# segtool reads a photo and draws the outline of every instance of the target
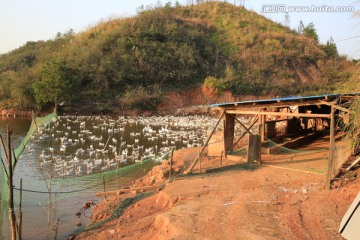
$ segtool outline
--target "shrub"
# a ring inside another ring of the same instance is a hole
[[[122,99],[122,103],[127,107],[131,109],[151,110],[155,110],[158,104],[162,102],[163,98],[161,90],[159,86],[157,85],[156,85],[146,90],[144,86],[139,86],[135,88],[130,88],[130,87],[126,90],[124,95]]]
[[[350,109],[352,112],[352,114],[350,116],[349,123],[344,127],[345,131],[347,131],[348,132],[353,145],[354,149],[359,149],[360,147],[360,97],[356,97],[354,101],[352,103],[350,107]]]
[[[204,87],[205,87],[214,91],[216,95],[221,95],[222,93],[226,88],[226,83],[224,79],[219,79],[215,77],[211,76],[208,76],[204,81]]]

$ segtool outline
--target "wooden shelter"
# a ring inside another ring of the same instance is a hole
[[[278,98],[272,99],[215,104],[211,105],[212,109],[219,109],[222,113],[218,123],[223,119],[223,129],[224,149],[225,153],[231,152],[237,144],[246,134],[253,135],[259,135],[260,146],[265,139],[272,139],[284,135],[301,135],[310,132],[325,131],[330,135],[329,150],[329,155],[326,185],[329,189],[331,182],[334,157],[335,134],[337,130],[341,129],[341,125],[348,122],[350,112],[349,107],[351,102],[356,96],[360,96],[360,93],[353,93],[349,94],[330,94],[315,96]],[[235,140],[234,132],[235,124],[239,124],[245,130],[241,136]],[[245,116],[252,117],[253,121],[249,125],[245,125],[239,118]],[[252,138],[252,144],[249,144],[249,148],[255,145],[257,140]],[[255,146],[255,156],[259,148]],[[278,126],[280,122],[282,126],[280,130]],[[254,126],[258,127],[254,131]]]

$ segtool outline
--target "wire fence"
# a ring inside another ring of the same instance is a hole
[[[66,238],[67,235],[78,228],[76,221],[90,221],[87,216],[77,219],[76,214],[79,210],[79,206],[90,200],[97,201],[101,199],[94,197],[94,192],[117,188],[130,185],[133,180],[142,176],[154,166],[158,163],[153,160],[160,156],[155,156],[137,163],[105,172],[77,177],[67,178],[31,179],[25,179],[22,190],[22,201],[23,223],[22,228],[24,239],[51,239],[55,237],[54,223],[59,219],[59,223],[57,227],[58,235],[56,236],[60,239]],[[1,198],[0,233],[3,239],[10,239],[8,211],[8,189],[6,180],[2,170],[1,173]],[[37,128],[52,121],[57,116],[55,112],[45,117],[33,119],[29,130],[19,145],[14,151],[17,159],[31,139]],[[14,199],[16,207],[15,211],[18,212],[20,188],[15,183],[14,192]]]

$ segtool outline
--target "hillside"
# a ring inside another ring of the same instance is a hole
[[[229,91],[236,96],[247,95],[284,95],[308,94],[333,91],[339,82],[346,82],[351,75],[347,69],[353,64],[336,55],[329,55],[325,46],[319,44],[314,40],[267,19],[251,11],[226,3],[209,2],[192,6],[174,6],[166,5],[160,8],[148,9],[139,9],[138,14],[130,18],[109,19],[78,34],[71,30],[64,34],[58,33],[55,39],[46,41],[30,42],[12,52],[0,56],[0,100],[2,108],[11,108],[32,109],[50,106],[64,101],[73,106],[88,106],[93,110],[105,112],[114,108],[129,109],[154,110],[165,98],[166,93],[183,91],[190,88],[203,86],[220,96],[224,91]]]

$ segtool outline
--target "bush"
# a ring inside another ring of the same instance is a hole
[[[345,131],[348,132],[353,145],[354,149],[359,149],[360,147],[360,97],[356,97],[353,103],[351,104],[350,109],[352,112],[352,114],[350,116],[349,122],[344,128]]]
[[[111,106],[109,104],[105,103],[97,103],[96,105],[96,109],[97,111],[102,113],[105,114],[110,113],[112,110]]]
[[[226,83],[223,79],[219,79],[215,77],[209,76],[204,80],[204,87],[205,87],[214,91],[216,95],[221,95],[222,93],[226,88]]]
[[[126,90],[124,95],[122,99],[122,103],[127,107],[131,109],[150,110],[155,110],[158,104],[162,102],[163,98],[161,90],[159,86],[155,85],[147,90],[144,86],[139,86],[135,88],[129,88]]]

